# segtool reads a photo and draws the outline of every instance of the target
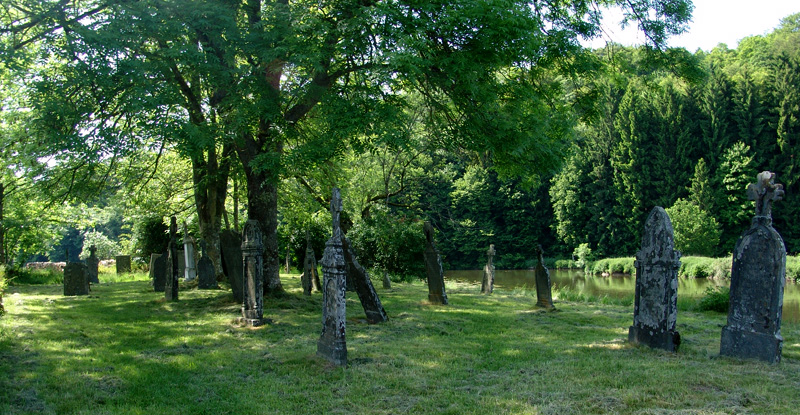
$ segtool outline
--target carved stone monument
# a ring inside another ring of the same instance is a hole
[[[214,289],[219,288],[217,283],[214,266],[207,254],[205,241],[201,240],[200,244],[201,248],[201,257],[198,262],[197,270],[198,284],[198,289]]]
[[[119,274],[127,273],[131,273],[131,257],[128,255],[121,255],[115,257],[116,267],[116,273]]]
[[[178,256],[177,237],[177,224],[175,216],[171,217],[170,232],[170,241],[168,247],[166,280],[165,287],[165,299],[168,301],[177,301],[178,299],[179,277],[180,279],[179,266],[180,260]]]
[[[195,242],[192,236],[188,232],[186,222],[183,222],[184,246],[184,258],[185,262],[184,275],[184,280],[189,281],[194,280],[197,276],[195,264]]]
[[[782,237],[772,226],[771,205],[773,201],[781,200],[784,194],[782,185],[773,183],[776,174],[766,171],[758,174],[756,183],[749,185],[747,191],[748,197],[756,202],[756,212],[749,229],[739,238],[734,249],[731,275],[730,302],[727,323],[722,329],[720,355],[749,359],[757,359],[771,363],[778,363],[781,358],[782,344],[781,327],[783,296],[785,282],[786,252]]]
[[[242,240],[240,234],[233,231],[228,230],[220,232],[220,246],[223,270],[230,284],[234,299],[238,303],[243,303],[243,272],[242,265],[243,265],[241,248]]]
[[[545,308],[549,310],[555,309],[552,298],[551,281],[548,269],[544,265],[542,245],[537,245],[537,258],[538,260],[537,265],[534,271],[535,281],[537,296],[537,301],[536,306]]]
[[[91,245],[89,249],[90,255],[86,260],[88,272],[89,283],[99,284],[99,276],[98,278],[99,270],[99,259],[96,254],[97,249],[95,245]]]
[[[384,270],[383,272],[382,285],[384,289],[391,289],[391,281],[389,277],[388,272]]]
[[[153,287],[155,292],[164,292],[168,273],[168,266],[167,262],[168,252],[158,254],[151,254],[150,276],[151,276]]]
[[[263,250],[262,233],[258,221],[254,220],[248,220],[243,231],[244,237],[241,247],[243,259],[244,281],[242,316],[243,322],[249,326],[259,326],[264,323],[263,314]]]
[[[331,238],[327,241],[322,261],[323,269],[323,299],[322,332],[317,345],[317,354],[336,365],[346,366],[347,362],[346,333],[346,312],[345,291],[347,266],[342,245],[342,232],[340,226],[340,215],[342,208],[342,202],[339,189],[334,188],[332,193],[331,206],[332,223],[333,231]]]
[[[429,291],[429,302],[435,304],[448,305],[448,300],[445,290],[444,275],[441,259],[435,244],[434,234],[434,230],[430,222],[424,222],[424,231],[426,239],[426,248],[424,254],[426,273]]]
[[[493,258],[496,253],[494,248],[494,244],[490,244],[490,246],[487,252],[487,263],[484,269],[481,290],[482,294],[490,294],[493,292],[493,288],[495,273],[495,268],[493,264]]]
[[[680,268],[680,253],[674,249],[674,237],[671,222],[665,210],[660,207],[654,207],[646,220],[641,249],[637,252],[635,261],[636,279],[634,313],[634,323],[629,329],[629,342],[640,344],[673,352],[677,351],[680,344],[680,335],[676,330],[677,308],[678,272]]]
[[[358,263],[349,241],[346,237],[342,237],[342,246],[347,266],[347,274],[353,282],[355,290],[358,296],[366,315],[367,321],[371,324],[375,324],[388,321],[388,317],[377,294],[366,270]]]
[[[305,256],[303,272],[301,279],[301,284],[305,295],[311,295],[311,290],[321,291],[321,287],[317,268],[317,264],[314,250],[311,244],[309,235],[307,231],[306,240],[307,238],[307,246]]]
[[[64,281],[63,279],[64,296],[72,296],[89,295],[89,283],[87,266],[83,263],[69,262],[64,268]]]

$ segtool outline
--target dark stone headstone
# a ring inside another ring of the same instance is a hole
[[[263,250],[262,235],[258,221],[254,220],[248,220],[243,231],[244,236],[241,248],[243,256],[244,284],[242,314],[242,320],[246,325],[255,327],[263,324]]]
[[[72,262],[67,264],[64,268],[64,279],[63,283],[65,296],[70,296],[89,295],[89,287],[88,270],[85,264]]]
[[[781,323],[786,262],[786,252],[783,239],[772,226],[771,203],[782,199],[784,193],[782,185],[774,183],[775,174],[766,171],[759,174],[756,183],[749,185],[747,190],[749,198],[756,201],[756,214],[749,229],[739,238],[734,249],[731,275],[730,302],[727,324],[722,330],[720,353],[722,355],[746,359],[756,359],[772,363],[780,362],[782,349]]]
[[[99,276],[98,278],[99,270],[99,259],[96,255],[96,251],[97,249],[95,245],[91,245],[89,249],[90,251],[90,256],[86,260],[89,281],[90,283],[99,284]]]
[[[175,216],[171,217],[170,234],[170,241],[168,246],[167,265],[167,271],[165,289],[165,299],[168,301],[178,301],[179,281],[180,275],[179,271],[181,259],[178,257],[177,234],[177,224]]]
[[[229,230],[225,230],[220,233],[220,246],[223,271],[227,277],[230,284],[235,301],[238,303],[243,303],[243,282],[242,255],[241,248],[242,240],[239,233]]]
[[[321,290],[315,255],[315,253],[309,239],[307,237],[307,246],[305,255],[303,273],[301,276],[301,284],[305,295],[311,295],[312,289],[319,291]]]
[[[383,288],[386,289],[391,289],[391,281],[390,279],[387,271],[384,271],[383,273],[382,284]]]
[[[555,308],[553,303],[551,287],[551,281],[548,269],[544,265],[542,245],[537,245],[537,258],[538,260],[537,265],[534,271],[535,281],[537,296],[537,301],[536,306],[545,308],[551,310]]]
[[[158,254],[151,254],[150,276],[152,280],[153,287],[155,292],[164,292],[168,273],[168,266],[167,262],[168,252]]]
[[[347,265],[342,244],[343,235],[340,226],[340,215],[342,208],[342,202],[339,190],[334,187],[331,202],[331,210],[333,231],[332,236],[327,242],[322,261],[323,269],[323,320],[322,332],[317,345],[317,355],[326,359],[336,365],[347,366],[346,329],[346,305],[345,298]]]
[[[347,238],[343,236],[342,241],[342,247],[347,265],[347,274],[353,282],[355,290],[359,298],[366,315],[367,321],[371,324],[375,324],[388,321],[388,317],[376,292],[367,272],[358,262]]]
[[[629,329],[629,342],[674,352],[678,350],[680,343],[680,335],[676,330],[677,306],[678,272],[680,268],[680,252],[674,250],[674,240],[671,222],[665,210],[660,207],[654,207],[646,220],[641,249],[637,252],[635,261],[636,275],[634,314],[634,323]]]
[[[495,268],[493,264],[493,258],[496,253],[493,244],[489,244],[491,245],[487,251],[487,263],[484,268],[481,290],[482,294],[490,294],[493,292],[493,288],[495,273]]]
[[[215,271],[213,263],[207,255],[205,241],[200,242],[202,252],[201,257],[198,262],[197,268],[198,288],[201,289],[216,289],[218,286],[216,279]]]
[[[424,254],[426,273],[429,291],[429,301],[434,304],[448,305],[448,300],[445,290],[444,275],[441,259],[435,245],[434,234],[434,230],[430,222],[424,222],[424,231],[426,239],[426,248]]]
[[[128,255],[121,255],[115,257],[116,267],[116,273],[119,274],[127,273],[131,273],[131,257]]]

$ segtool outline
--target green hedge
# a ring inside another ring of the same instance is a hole
[[[731,273],[732,257],[715,258],[694,256],[681,257],[681,266],[679,272],[679,278],[696,278],[729,279]],[[635,274],[634,257],[626,257],[622,258],[608,258],[595,261],[588,266],[587,271],[594,274],[613,273]],[[787,256],[786,271],[786,277],[788,281],[800,282],[800,256]],[[574,268],[574,261],[568,260],[557,260],[555,268]]]
[[[634,262],[635,258],[631,257],[625,257],[621,258],[606,258],[592,262],[589,266],[592,274],[601,274],[605,273],[610,274],[635,274]]]

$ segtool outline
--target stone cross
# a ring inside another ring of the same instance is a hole
[[[551,281],[548,269],[544,265],[542,245],[537,245],[537,252],[538,262],[534,271],[537,296],[537,301],[536,306],[545,308],[549,310],[553,310],[555,309],[552,298]]]
[[[165,282],[165,299],[169,301],[178,301],[178,296],[179,280],[180,276],[179,269],[179,261],[177,243],[177,225],[176,216],[171,216],[170,233],[170,241],[168,246],[167,261],[167,270]]]
[[[327,241],[322,261],[323,269],[323,299],[322,332],[317,344],[317,355],[326,359],[336,365],[347,366],[346,327],[346,306],[345,297],[347,264],[344,255],[342,243],[342,234],[339,221],[342,204],[339,188],[333,188],[330,208],[333,228],[332,237]]]
[[[782,349],[781,323],[786,264],[786,251],[782,236],[772,227],[771,206],[772,201],[780,200],[783,195],[782,185],[774,183],[775,173],[763,172],[757,175],[757,182],[748,186],[748,194],[752,200],[756,200],[756,214],[749,229],[742,234],[734,247],[730,289],[730,303],[727,321],[727,325],[723,327],[719,354],[744,359],[757,359],[771,363],[780,362]]]
[[[435,244],[434,229],[431,223],[426,221],[423,228],[426,239],[426,248],[424,254],[425,265],[429,291],[429,302],[435,304],[448,305],[448,301],[446,293],[441,258]]]
[[[98,284],[99,280],[98,276],[99,260],[96,254],[97,249],[95,245],[89,246],[90,256],[87,258],[86,263],[88,270],[88,277],[90,283]]]
[[[242,314],[242,318],[244,323],[249,326],[259,326],[264,323],[263,314],[263,250],[262,233],[260,227],[259,222],[255,220],[248,220],[244,228],[243,241],[241,247],[243,260],[244,282]]]
[[[676,331],[678,272],[680,268],[680,252],[674,250],[674,237],[671,222],[665,210],[660,207],[654,207],[646,220],[641,249],[637,252],[635,261],[636,277],[634,312],[634,324],[629,329],[629,342],[640,344],[673,352],[677,351],[680,344],[680,334]]]
[[[487,252],[487,263],[484,268],[484,272],[482,282],[481,292],[485,294],[491,294],[493,291],[493,286],[495,274],[495,268],[493,264],[493,258],[496,253],[494,246],[494,244],[490,244],[490,246]]]
[[[191,235],[189,235],[186,222],[184,220],[183,224],[184,246],[184,259],[185,263],[184,274],[184,280],[189,281],[194,280],[197,276],[195,264],[195,242]]]

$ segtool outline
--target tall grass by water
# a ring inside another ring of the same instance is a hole
[[[272,323],[256,329],[237,326],[240,307],[226,290],[182,290],[180,302],[167,302],[144,281],[105,283],[94,286],[90,297],[61,297],[61,286],[10,286],[6,296],[7,314],[0,322],[0,414],[305,414],[328,413],[381,414],[413,413],[428,414],[729,414],[738,413],[793,414],[800,405],[796,375],[800,370],[800,325],[784,324],[783,362],[776,365],[718,357],[720,327],[726,322],[724,313],[686,311],[679,313],[678,328],[684,341],[677,355],[627,343],[627,331],[632,322],[632,306],[612,300],[571,298],[567,292],[555,291],[557,312],[537,310],[533,291],[496,289],[494,295],[480,295],[478,284],[448,283],[449,307],[427,304],[427,287],[421,282],[394,284],[391,290],[377,289],[391,320],[383,324],[367,325],[356,296],[348,293],[347,324],[348,368],[334,367],[314,355],[321,327],[321,295],[302,296],[298,276],[282,276],[288,295],[264,301],[265,315]]]

